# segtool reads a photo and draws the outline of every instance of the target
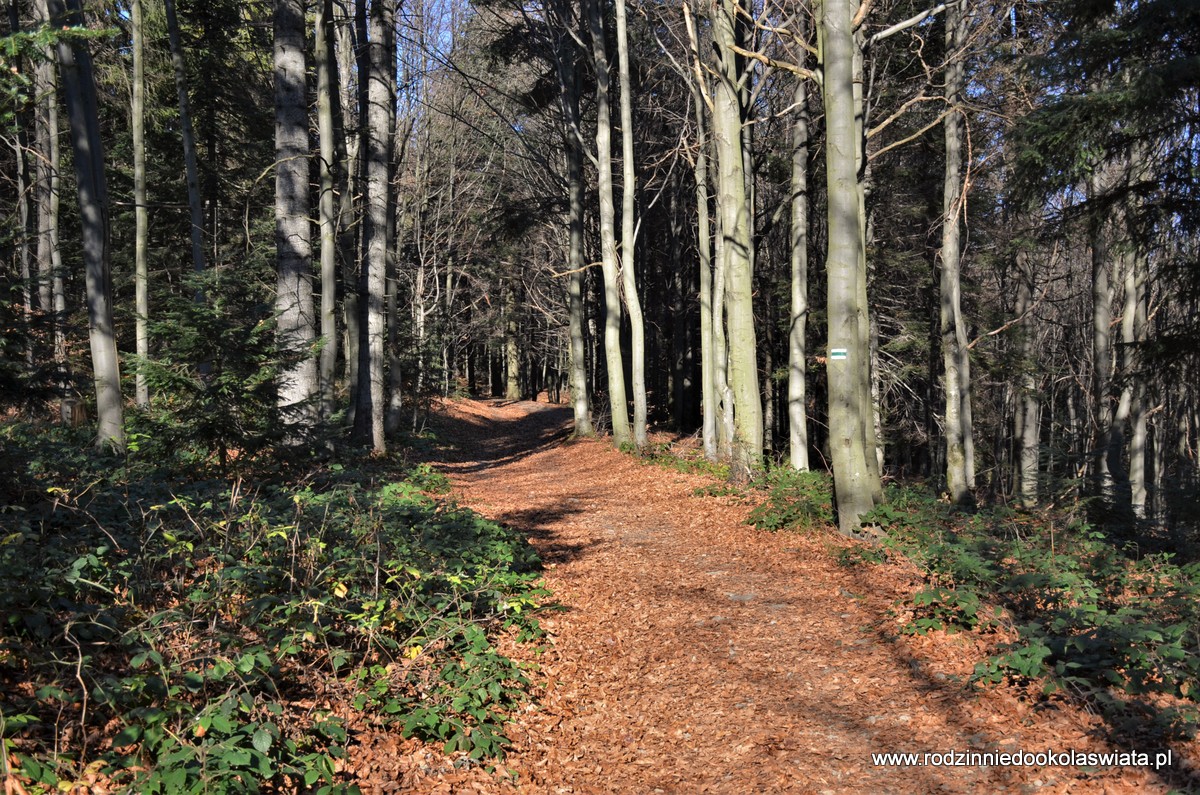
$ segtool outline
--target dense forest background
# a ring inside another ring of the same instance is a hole
[[[846,531],[879,497],[880,476],[929,479],[962,505],[978,497],[1027,505],[1093,494],[1116,514],[1175,530],[1187,525],[1196,473],[1195,325],[1196,23],[1189,3],[799,4],[603,7],[442,4],[163,4],[93,3],[51,23],[40,3],[10,3],[5,118],[6,399],[13,407],[51,396],[97,420],[101,445],[125,446],[123,410],[155,433],[195,425],[182,438],[246,452],[274,441],[352,436],[380,450],[439,394],[571,395],[579,434],[611,430],[617,443],[645,447],[647,423],[702,433],[705,453],[756,471],[767,459],[834,470]]]
[[[60,419],[90,433],[114,463],[142,457],[233,477],[264,456],[305,449],[319,459],[369,447],[378,456],[418,435],[436,398],[475,395],[571,402],[578,436],[611,433],[615,444],[648,454],[650,427],[696,435],[701,453],[740,484],[774,470],[830,472],[836,522],[845,535],[887,535],[888,483],[924,483],[943,505],[1037,512],[1101,534],[1112,547],[1194,558],[1200,508],[1200,271],[1196,270],[1200,207],[1200,6],[1187,0],[700,2],[390,0],[249,2],[10,0],[2,44],[0,394],[11,423]],[[19,484],[28,460],[12,436],[4,463]]]

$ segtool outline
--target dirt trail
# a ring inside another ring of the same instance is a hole
[[[519,774],[519,791],[544,793],[1154,792],[1168,789],[1151,771],[1132,768],[1088,772],[1071,768],[873,767],[872,752],[1106,750],[1102,722],[1065,702],[1036,706],[1015,689],[973,693],[963,684],[981,641],[971,636],[911,638],[899,634],[894,602],[911,591],[912,575],[901,566],[839,567],[833,538],[764,533],[742,524],[749,507],[728,498],[694,495],[712,479],[645,465],[599,441],[569,441],[570,411],[541,404],[462,401],[446,407],[438,431],[455,446],[440,463],[469,507],[526,532],[545,558],[547,584],[567,610],[544,619],[554,648],[539,660],[545,690],[512,730],[516,748],[506,763]],[[479,783],[454,787],[452,773],[441,785],[447,791],[488,791]]]

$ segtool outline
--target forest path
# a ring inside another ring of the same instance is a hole
[[[452,443],[438,462],[468,506],[526,533],[546,561],[546,583],[565,610],[542,619],[554,646],[538,660],[543,691],[510,731],[515,745],[505,764],[518,773],[518,792],[724,793],[1153,792],[1167,789],[1152,773],[1134,767],[1093,773],[1071,768],[874,767],[871,752],[1103,750],[1097,719],[1065,703],[1033,708],[1015,689],[973,694],[963,683],[982,641],[971,635],[913,638],[899,634],[893,603],[911,592],[913,573],[898,565],[846,567],[836,563],[837,540],[828,535],[768,534],[742,523],[750,507],[730,498],[694,495],[713,479],[641,463],[603,441],[569,439],[571,410],[539,403],[456,401],[438,413],[438,437]],[[476,784],[445,791],[481,791]]]

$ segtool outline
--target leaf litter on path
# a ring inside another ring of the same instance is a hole
[[[361,781],[365,792],[690,793],[1083,793],[1168,792],[1173,784],[1150,768],[1128,767],[875,766],[872,753],[1158,751],[1112,746],[1103,720],[1065,698],[1043,699],[1017,686],[974,691],[965,684],[975,662],[985,656],[988,641],[972,635],[901,635],[893,605],[913,592],[916,572],[900,564],[840,567],[832,554],[843,542],[829,534],[762,533],[743,523],[751,506],[732,499],[695,495],[713,479],[646,465],[601,440],[570,440],[571,410],[542,403],[462,400],[442,403],[435,425],[441,447],[433,462],[451,478],[463,504],[525,533],[544,559],[546,583],[563,609],[542,618],[551,643],[541,656],[507,648],[537,665],[535,698],[507,730],[514,744],[501,766],[513,774],[508,778],[461,766],[412,741],[376,736],[354,754],[383,766]],[[1176,787],[1197,748],[1190,742],[1173,749]]]

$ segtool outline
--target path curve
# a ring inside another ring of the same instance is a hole
[[[1034,705],[1015,689],[973,693],[962,682],[985,641],[969,636],[910,638],[899,634],[893,604],[912,589],[913,575],[902,566],[848,567],[837,565],[835,537],[761,533],[743,523],[749,508],[728,498],[695,495],[713,480],[644,464],[597,440],[570,440],[570,409],[538,403],[459,401],[445,406],[437,422],[439,437],[452,443],[437,463],[453,482],[464,504],[526,533],[546,561],[546,582],[566,610],[543,619],[554,647],[538,661],[543,692],[512,729],[515,748],[506,763],[517,773],[518,791],[535,793],[627,793],[1154,792],[1168,789],[1152,773],[1132,767],[1091,773],[1071,768],[873,767],[871,752],[1103,750],[1099,721],[1068,704]]]

